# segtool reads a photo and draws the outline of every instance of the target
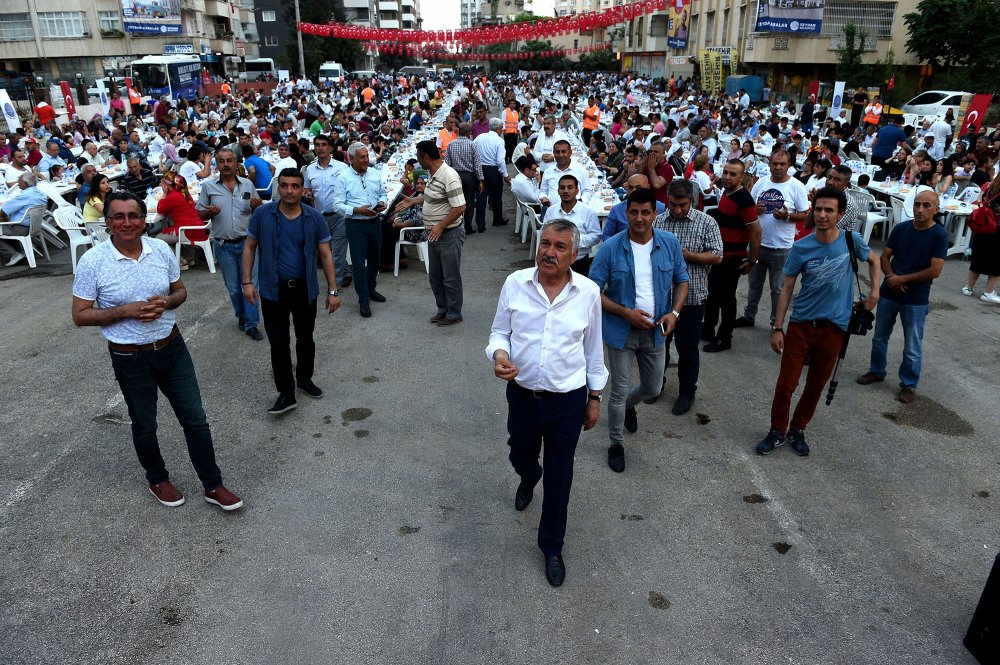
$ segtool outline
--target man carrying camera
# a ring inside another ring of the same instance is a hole
[[[771,348],[782,357],[772,403],[770,432],[755,446],[758,454],[767,455],[787,441],[797,455],[806,456],[810,453],[803,432],[814,414],[825,384],[832,373],[853,317],[871,319],[871,313],[878,301],[878,293],[874,292],[855,305],[853,263],[846,232],[836,227],[846,209],[846,193],[824,186],[815,193],[813,205],[815,232],[794,243],[783,268],[784,282],[777,306],[771,337]],[[879,262],[858,233],[849,231],[856,258],[868,261],[870,284],[877,284],[880,277]],[[789,423],[791,398],[798,385],[806,357],[811,358],[803,392]],[[800,273],[803,285],[795,297],[787,333],[782,326]],[[862,308],[865,313],[854,314],[854,307]]]

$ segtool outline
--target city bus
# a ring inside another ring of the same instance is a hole
[[[247,58],[245,61],[245,70],[240,72],[240,80],[247,82],[256,82],[259,80],[270,80],[277,81],[277,70],[273,59],[269,58]]]
[[[198,96],[198,90],[201,79],[202,64],[198,55],[148,55],[134,61],[131,66],[134,80],[138,81],[145,96],[157,98],[167,94],[172,101],[181,98],[192,100]]]

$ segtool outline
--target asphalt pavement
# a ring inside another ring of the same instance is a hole
[[[1000,308],[959,294],[968,264],[951,257],[932,292],[919,397],[911,406],[896,403],[894,373],[903,348],[900,331],[892,338],[890,380],[863,388],[852,381],[866,370],[870,339],[853,339],[833,406],[821,405],[807,433],[814,453],[801,459],[786,447],[763,459],[752,448],[765,433],[779,359],[769,348],[766,326],[737,331],[732,351],[703,356],[700,385],[693,411],[679,418],[670,414],[677,378],[673,375],[659,404],[639,407],[639,432],[626,438],[626,471],[616,475],[606,465],[606,417],[579,439],[566,545],[567,583],[549,588],[535,540],[543,489],[523,514],[512,507],[517,480],[507,461],[504,391],[484,353],[501,283],[512,270],[529,265],[527,251],[506,226],[466,239],[463,267],[464,323],[444,329],[426,322],[436,309],[421,263],[378,281],[389,302],[373,305],[374,317],[361,319],[352,289],[336,315],[318,315],[316,382],[327,394],[278,419],[264,413],[274,399],[266,342],[253,342],[238,330],[220,277],[201,266],[181,274],[190,297],[178,311],[180,326],[193,356],[226,484],[245,499],[245,508],[229,515],[203,501],[175,418],[161,399],[160,442],[174,483],[189,499],[181,508],[162,508],[149,493],[132,447],[127,415],[98,329],[77,329],[70,320],[71,277],[65,249],[36,270],[0,268],[0,549],[0,663],[156,663],[183,664],[273,663],[754,663],[974,663],[961,642],[999,546],[997,374]]]

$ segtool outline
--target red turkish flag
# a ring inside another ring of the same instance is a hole
[[[959,137],[963,136],[968,132],[970,128],[974,128],[977,133],[981,128],[993,96],[992,94],[976,94],[969,105],[962,120],[961,130],[958,134]]]
[[[60,87],[63,99],[69,119],[73,120],[76,115],[76,111],[71,89],[69,83],[66,81],[60,81]]]

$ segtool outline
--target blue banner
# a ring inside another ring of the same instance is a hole
[[[825,0],[758,0],[758,9],[755,26],[755,32],[785,32],[809,34],[819,34],[822,26],[822,17]]]

